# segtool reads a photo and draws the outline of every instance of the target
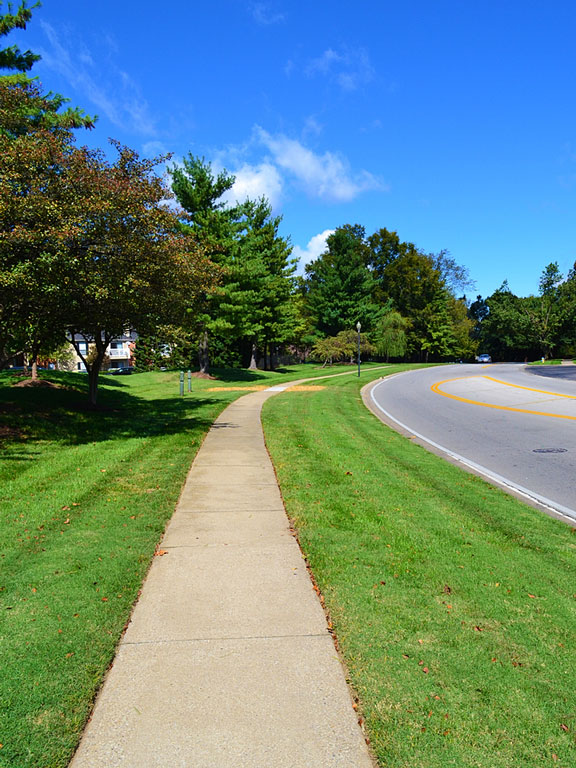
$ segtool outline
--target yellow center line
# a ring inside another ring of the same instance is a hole
[[[562,398],[576,400],[576,396],[567,395],[562,393],[555,393],[543,390],[512,384],[508,382],[502,381],[489,376],[480,375],[476,376],[459,377],[443,380],[432,385],[431,390],[436,393],[445,397],[470,404],[494,409],[545,416],[576,421],[576,417],[567,415],[550,413],[487,403],[447,393],[441,390],[440,386],[447,383],[472,378],[484,378],[497,383],[519,389],[551,395]]]
[[[576,396],[567,395],[567,394],[551,392],[547,390],[542,390],[523,386],[514,384],[507,382],[485,375],[482,377],[498,383],[515,388],[520,389],[541,393],[569,399],[575,399],[576,401]]]

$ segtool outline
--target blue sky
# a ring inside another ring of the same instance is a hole
[[[488,295],[506,279],[519,296],[537,292],[540,272],[554,260],[565,274],[576,260],[576,100],[574,96],[576,4],[568,0],[406,0],[402,3],[301,0],[213,0],[209,2],[174,0],[163,5],[142,0],[44,0],[26,31],[8,38],[44,56],[33,70],[47,87],[100,118],[94,131],[79,133],[79,142],[104,147],[111,136],[149,156],[168,151],[178,160],[190,152],[236,174],[237,196],[265,194],[283,217],[282,234],[289,236],[303,262],[321,252],[326,233],[345,223],[361,223],[369,234],[384,226],[429,253],[447,249],[455,260],[468,268],[477,288],[468,293]]]

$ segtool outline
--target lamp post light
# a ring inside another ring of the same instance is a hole
[[[360,321],[358,321],[356,327],[358,335],[357,342],[357,353],[358,373],[358,377],[360,377],[360,337],[361,325]]]

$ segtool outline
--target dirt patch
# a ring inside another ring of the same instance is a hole
[[[31,378],[26,378],[28,379],[23,379],[12,385],[15,387],[33,387],[48,388],[59,389],[63,388],[61,385],[42,379],[35,380]]]
[[[6,442],[10,442],[23,439],[24,435],[23,431],[17,428],[6,425],[0,425],[0,443]]]
[[[291,387],[287,390],[288,392],[293,391],[300,391],[313,392],[325,389],[326,387],[322,385],[296,385]]]
[[[202,379],[215,380],[216,380],[216,377],[211,375],[207,373],[197,372],[195,372],[190,375],[194,378]]]

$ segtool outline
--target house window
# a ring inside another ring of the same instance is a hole
[[[84,342],[77,342],[78,350],[82,355],[86,355],[88,351],[88,343],[84,341]]]

